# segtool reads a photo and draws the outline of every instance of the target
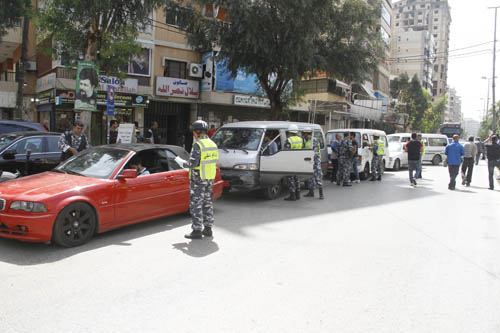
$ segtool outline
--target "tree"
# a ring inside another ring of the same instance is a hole
[[[25,13],[25,9],[24,5],[25,1],[21,0],[3,0],[0,9],[0,40],[6,34],[8,29],[19,26]]]
[[[289,102],[284,93],[292,82],[319,72],[326,72],[332,76],[351,81],[363,81],[372,73],[379,61],[382,53],[382,42],[378,29],[381,5],[378,0],[348,0],[342,1],[320,0],[297,1],[275,0],[242,0],[224,1],[194,0],[183,2],[183,8],[176,0],[166,0],[166,12],[175,11],[185,16],[183,27],[187,33],[189,44],[201,52],[213,50],[214,46],[221,49],[216,60],[223,62],[235,77],[238,69],[256,75],[259,83],[271,102],[271,119],[276,119]],[[227,21],[219,20],[205,16],[199,8],[208,5],[223,6],[226,10]]]
[[[131,56],[139,54],[142,48],[136,41],[139,31],[147,25],[152,23],[149,17],[152,11],[161,4],[162,0],[51,0],[44,11],[40,13],[39,24],[41,31],[55,42],[50,50],[54,53],[65,54],[70,59],[74,60],[83,59],[95,62],[101,70],[104,70],[111,74],[118,74],[121,68],[128,63]]]
[[[392,81],[390,85],[390,92],[392,97],[397,99],[405,105],[405,110],[408,115],[405,119],[404,127],[413,130],[420,130],[422,125],[422,121],[425,112],[429,107],[431,98],[428,92],[422,88],[417,75],[414,75],[410,82],[408,75],[405,73]]]
[[[425,133],[437,133],[441,125],[441,121],[447,105],[447,99],[445,95],[431,105],[425,112],[422,120],[421,131]]]

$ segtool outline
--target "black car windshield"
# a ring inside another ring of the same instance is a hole
[[[219,148],[246,150],[254,151],[257,150],[261,141],[264,129],[243,128],[221,128],[216,132],[212,138]]]
[[[113,172],[121,163],[129,153],[129,150],[104,148],[96,148],[86,151],[71,159],[56,168],[55,170],[67,173],[80,175],[95,178],[108,179]]]
[[[6,134],[0,135],[0,150],[4,148],[13,141],[20,136],[12,133],[8,133],[10,134]]]

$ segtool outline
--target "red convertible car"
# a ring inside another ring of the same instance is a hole
[[[130,145],[104,145],[86,150],[71,158],[51,171],[5,182],[0,185],[0,237],[9,238],[33,242],[44,242],[53,241],[65,247],[77,246],[85,243],[95,234],[127,225],[160,217],[189,211],[189,178],[188,171],[180,167],[174,160],[177,155],[186,160],[190,155],[182,148],[177,146],[142,144]],[[129,163],[133,156],[138,156],[150,174],[138,176],[136,169],[131,169]],[[213,196],[215,200],[221,196],[224,184],[217,169]]]

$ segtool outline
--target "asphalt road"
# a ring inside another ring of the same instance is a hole
[[[475,171],[471,188],[458,185],[454,192],[447,190],[447,168],[426,166],[418,188],[410,188],[406,170],[386,173],[382,182],[365,182],[346,189],[326,182],[325,201],[304,198],[298,202],[265,201],[252,194],[232,193],[216,203],[215,239],[188,241],[182,237],[189,229],[190,220],[185,214],[148,222],[99,235],[86,245],[71,250],[43,244],[32,244],[0,239],[0,332],[420,332],[500,332],[500,191],[487,190],[487,171],[484,160]]]

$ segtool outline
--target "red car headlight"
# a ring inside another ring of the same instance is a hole
[[[15,210],[22,210],[28,212],[46,212],[47,210],[46,206],[42,203],[38,202],[20,201],[15,201],[10,205],[10,209]]]

